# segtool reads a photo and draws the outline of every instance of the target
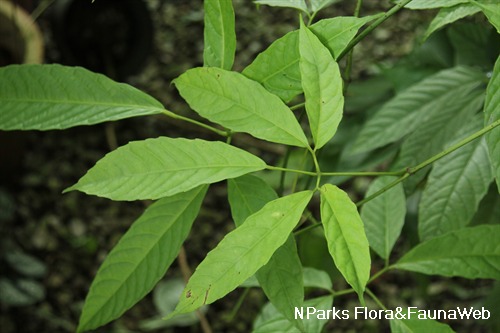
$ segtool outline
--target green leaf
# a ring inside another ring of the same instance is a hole
[[[309,267],[303,267],[303,281],[304,287],[309,288],[315,288],[324,289],[330,291],[332,290],[332,282],[330,277],[327,272],[313,268]],[[240,287],[250,288],[253,287],[261,287],[257,279],[254,275],[241,284]]]
[[[470,225],[491,224],[500,224],[500,197],[498,194],[498,190],[495,183],[492,183],[489,188],[488,192],[483,198],[480,203],[476,213]]]
[[[425,40],[434,32],[445,26],[465,17],[475,14],[481,10],[476,6],[472,4],[465,3],[451,7],[441,8],[437,15],[430,24],[427,30],[424,35],[423,40]]]
[[[429,176],[427,185],[423,192],[419,208],[419,234],[422,241],[465,227],[470,221],[476,211],[481,200],[487,192],[489,185],[493,179],[487,148],[485,140],[481,138],[466,145],[436,162]],[[482,119],[475,121],[457,136],[454,141],[458,141],[482,128]]]
[[[299,35],[300,68],[302,83],[306,102],[305,106],[315,144],[315,150],[323,147],[335,134],[342,117],[344,103],[343,92],[343,84],[339,68],[329,51],[321,42],[304,24],[302,20]]]
[[[85,69],[77,67],[67,67],[59,65],[12,65],[0,69],[0,103],[2,107],[0,114],[0,130],[39,130],[62,129],[82,125],[87,125],[133,117],[162,113],[164,109],[160,102],[148,95],[128,85],[115,82],[105,76],[93,73]]]
[[[203,55],[204,61],[204,66],[209,66],[222,68],[227,70],[231,70],[234,60],[236,45],[235,22],[234,12],[231,0],[204,0],[204,8],[205,12],[204,21],[204,51]]]
[[[363,224],[357,210],[356,206],[350,199],[347,194],[334,185],[327,184],[321,187],[321,217],[328,245],[329,251],[337,267],[347,281],[358,294],[361,299],[370,274],[371,261],[369,250],[369,244],[365,234]]]
[[[303,147],[309,146],[307,140],[299,124],[291,110],[276,96],[270,93],[258,83],[245,77],[241,73],[231,72],[216,68],[194,68],[181,75],[174,82],[182,97],[188,102],[192,109],[210,120],[237,132],[246,132],[258,138],[274,142]]]
[[[182,244],[186,238],[197,215],[208,186],[200,186],[193,190],[160,200],[153,204],[138,218],[109,254],[97,273],[86,299],[78,327],[79,332],[96,328],[117,318],[146,295],[163,276],[173,261],[177,256]]]
[[[326,310],[332,310],[333,296],[324,296],[308,300],[302,305],[302,313],[304,320],[305,332],[312,333],[320,333],[328,321],[328,318],[321,318],[321,313],[326,313]],[[279,312],[274,307],[271,303],[269,303],[263,307],[262,311],[256,319],[254,323],[253,333],[287,332],[288,333],[300,333],[300,331]],[[307,307],[317,310],[315,314],[310,315],[309,319],[306,319],[306,315]]]
[[[496,3],[480,3],[476,1],[469,1],[471,2],[475,5],[480,8],[487,18],[490,23],[494,26],[499,34],[500,34],[500,4]]]
[[[457,5],[460,4],[468,3],[470,1],[468,0],[414,0],[405,6],[405,8],[414,9],[429,9],[445,7],[452,7]]]
[[[278,96],[287,103],[294,97],[302,92],[299,62],[300,57],[298,44],[299,40],[299,32],[296,30],[287,34],[283,37],[275,41],[252,62],[249,66],[244,69],[243,74],[252,79],[259,82],[269,91]],[[311,30],[330,51],[334,58],[345,49],[349,42],[353,39],[357,32],[363,25],[377,17],[377,16],[362,17],[364,18],[350,17],[337,17],[330,19],[324,19],[315,24],[310,27]]]
[[[272,255],[288,238],[291,232],[301,218],[302,213],[314,193],[310,191],[303,191],[269,202],[259,211],[251,216],[239,227],[225,236],[215,249],[211,251],[199,265],[189,281],[181,299],[176,309],[169,317],[182,313],[191,312],[204,305],[212,303],[233,290],[257,271],[261,267],[268,262]]]
[[[172,195],[189,190],[203,184],[208,184],[263,169],[266,164],[259,158],[240,149],[221,142],[216,142],[179,138],[175,139],[164,137],[132,142],[109,153],[92,168],[74,185],[63,192],[78,190],[86,193],[108,198],[114,200],[133,200],[156,199]]]
[[[353,152],[360,152],[368,151],[396,141],[415,130],[422,122],[431,117],[437,108],[436,105],[455,96],[458,91],[465,85],[470,85],[475,86],[480,83],[483,78],[483,74],[476,70],[463,67],[455,67],[455,68],[444,70],[421,81],[399,94],[382,106],[372,118],[368,120],[362,129],[354,145]]]
[[[390,327],[392,333],[418,333],[422,332],[443,333],[454,333],[453,329],[446,324],[430,319],[418,319],[418,315],[413,313],[409,315],[411,319],[398,319],[390,320]],[[412,311],[417,311],[416,309]]]
[[[341,0],[311,0],[311,8],[312,12],[317,12],[328,6],[329,6],[340,1]]]
[[[485,118],[485,126],[489,125],[496,121],[500,120],[500,57],[498,57],[493,72],[492,77],[487,87],[485,104],[484,108]],[[486,139],[488,146],[491,162],[499,191],[500,194],[500,126],[494,129],[487,134],[486,135]]]
[[[305,0],[289,0],[285,1],[281,0],[255,0],[254,3],[260,5],[266,5],[276,7],[281,7],[292,8],[297,9],[306,13],[310,12],[309,11],[306,3]]]
[[[403,226],[405,221],[406,209],[406,200],[403,187],[401,183],[398,184],[381,195],[363,205],[361,213],[361,218],[364,223],[365,230],[367,238],[371,247],[381,258],[386,259],[388,258],[396,241],[400,235]],[[366,194],[367,197],[390,184],[398,178],[395,177],[379,177],[370,186]]]
[[[429,108],[430,117],[424,120],[418,125],[417,129],[408,136],[403,143],[398,157],[394,163],[392,170],[400,170],[407,167],[414,166],[422,162],[441,151],[450,145],[449,141],[455,134],[458,131],[469,123],[474,119],[474,114],[480,110],[483,104],[484,98],[484,91],[475,88],[480,82],[465,85],[453,90],[453,94],[448,94],[437,98],[433,104]],[[404,182],[404,186],[408,193],[411,193],[419,182],[421,182],[431,167],[428,166],[411,177]]]
[[[304,295],[302,265],[297,252],[297,247],[293,235],[290,235],[284,245],[278,248],[272,256],[267,264],[262,267],[257,271],[256,275],[260,285],[266,295],[276,308],[280,310],[289,321],[295,322],[293,314],[294,307],[303,302]],[[250,175],[246,175],[228,181],[228,194],[232,215],[236,225],[240,226],[248,217],[257,212],[267,203],[278,198],[278,196],[270,186],[260,178]],[[297,322],[298,327],[302,329],[302,323]]]
[[[474,279],[476,278],[495,279],[500,279],[500,246],[498,246],[498,240],[500,237],[500,225],[481,225],[481,226],[465,228],[426,241],[418,245],[402,257],[393,267],[399,269],[407,270],[432,275],[440,275],[450,277],[457,276]]]

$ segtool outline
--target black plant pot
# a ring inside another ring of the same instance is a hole
[[[118,80],[123,80],[130,76],[138,73],[146,62],[152,50],[153,34],[153,25],[147,6],[142,0],[98,0],[93,3],[89,0],[57,0],[51,8],[53,33],[61,56],[61,62],[68,65],[79,65],[96,72],[100,72]]]

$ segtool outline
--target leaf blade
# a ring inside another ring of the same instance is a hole
[[[418,245],[403,256],[394,266],[394,268],[407,270],[426,274],[448,276],[446,277],[459,276],[473,279],[476,278],[485,278],[500,279],[500,248],[498,245],[498,241],[500,234],[500,225],[482,225],[480,226],[461,229],[426,241]]]
[[[200,208],[208,187],[204,185],[187,192],[159,200],[148,208],[135,222],[109,254],[97,273],[86,299],[78,327],[78,331],[94,329],[118,317],[148,293],[163,276],[170,265],[177,256],[183,242],[187,237]]]
[[[305,26],[301,19],[301,27],[299,31],[299,46],[301,79],[306,101],[305,106],[315,144],[315,150],[323,147],[335,134],[342,117],[344,101],[342,88],[343,84],[339,68],[329,51],[314,34]]]
[[[303,147],[309,146],[307,140],[298,122],[292,112],[279,98],[265,90],[261,85],[236,72],[231,72],[216,68],[194,68],[186,72],[173,81],[182,96],[194,110],[202,116],[210,120],[237,132],[246,132],[258,138],[269,141]]]
[[[205,12],[204,21],[204,43],[205,43],[203,56],[204,60],[204,66],[217,67],[222,68],[227,70],[231,70],[234,61],[236,45],[235,22],[234,12],[232,4],[232,1],[222,0],[204,0],[204,7]]]
[[[198,267],[190,279],[176,310],[166,318],[182,313],[191,312],[205,304],[209,304],[222,297],[237,287],[253,274],[268,261],[276,249],[284,243],[299,220],[312,195],[311,191],[300,192],[269,202],[258,212],[252,215],[239,227],[225,236],[215,249],[210,252]]]
[[[175,139],[163,137],[132,142],[109,153],[92,168],[74,185],[64,191],[78,190],[87,193],[117,200],[157,199],[188,190],[203,184],[207,184],[238,176],[263,169],[266,164],[261,159],[238,148],[219,142],[206,141],[197,139],[191,140],[180,138]]]
[[[447,25],[452,23],[465,17],[476,14],[481,10],[474,5],[469,3],[465,3],[450,7],[441,8],[430,24],[425,33],[423,38],[424,42],[431,34]]]
[[[485,127],[500,119],[500,57],[498,57],[494,68],[492,77],[487,87],[485,104],[484,108],[485,120]],[[486,138],[496,181],[499,192],[500,194],[500,127],[497,127],[487,134],[486,133]]]
[[[89,125],[132,117],[162,113],[164,109],[160,102],[152,97],[126,84],[118,83],[100,74],[96,74],[79,67],[69,67],[53,64],[51,65],[12,65],[0,69],[0,103],[2,103],[2,112],[0,112],[0,130],[40,130],[63,129],[81,125]]]
[[[364,227],[355,205],[344,192],[337,187],[329,184],[327,184],[321,187],[321,217],[330,254],[334,260],[335,264],[346,280],[358,294],[361,299],[370,274],[371,262],[369,250],[369,244],[365,234]]]

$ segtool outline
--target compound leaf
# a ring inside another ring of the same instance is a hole
[[[258,138],[274,142],[303,147],[309,146],[307,140],[296,118],[289,108],[276,96],[270,93],[258,83],[245,77],[240,73],[225,71],[220,68],[195,68],[187,71],[175,80],[174,82],[181,95],[196,112],[210,120],[237,132],[246,132]]]
[[[361,213],[361,218],[364,223],[365,230],[367,238],[371,247],[381,258],[386,259],[388,258],[396,241],[400,235],[403,226],[405,221],[406,209],[406,200],[403,187],[401,183],[395,186],[376,198],[364,204]],[[370,186],[366,194],[366,198],[389,184],[398,178],[395,177],[379,177]]]
[[[294,97],[302,92],[301,80],[299,64],[300,57],[298,44],[299,42],[299,31],[295,30],[275,41],[264,51],[258,55],[256,59],[248,66],[244,69],[243,74],[252,79],[259,82],[269,91],[278,96],[287,103]],[[348,44],[354,37],[362,26],[377,17],[375,16],[362,17],[364,18],[350,17],[339,17],[328,19],[324,19],[313,25],[310,28],[313,32],[329,50],[334,58],[345,49]]]
[[[267,264],[262,267],[257,271],[256,276],[264,292],[271,302],[286,318],[292,322],[296,322],[299,327],[303,327],[301,323],[295,320],[293,315],[294,307],[303,302],[304,294],[302,265],[299,257],[297,251],[296,243],[293,235],[290,235],[285,243],[275,251]],[[234,179],[228,180],[228,196],[232,214],[235,224],[239,226],[251,215],[257,212],[268,202],[279,198],[272,188],[264,181],[260,178],[250,175],[246,175]]]
[[[235,22],[234,12],[232,4],[232,0],[204,0],[204,8],[205,12],[204,21],[205,26],[204,31],[204,50],[203,57],[205,66],[209,66],[222,68],[228,70],[232,68],[234,60],[236,45]]]
[[[487,148],[485,140],[481,138],[464,146],[435,163],[429,176],[427,185],[423,192],[419,208],[419,234],[422,241],[462,228],[469,223],[477,209],[481,200],[487,192],[489,185],[493,179]],[[467,130],[455,140],[481,129],[482,119],[477,119]]]
[[[357,210],[356,206],[350,199],[347,194],[334,185],[327,184],[321,187],[321,217],[328,246],[329,251],[337,267],[347,281],[358,294],[361,300],[367,282],[369,278],[371,262],[369,250],[369,244],[365,234],[363,224]]]
[[[500,57],[498,57],[494,68],[492,77],[487,87],[485,104],[484,108],[485,118],[485,125],[489,125],[496,121],[500,121]],[[499,126],[486,134],[486,139],[488,146],[491,162],[499,191],[500,194],[500,126]]]
[[[208,187],[204,185],[183,193],[170,197],[162,199],[151,205],[134,223],[109,254],[97,273],[86,299],[79,324],[78,331],[90,330],[99,327],[120,316],[128,309],[145,296],[163,276],[172,262],[177,256],[181,246],[186,238],[197,215]]]
[[[481,225],[481,226],[466,228],[451,232],[424,242],[418,245],[402,257],[394,266],[395,268],[418,272],[431,275],[440,275],[449,277],[458,276],[472,279],[479,278],[483,278],[500,279],[500,247],[498,241],[500,234],[500,225]]]
[[[474,86],[479,84],[483,78],[483,74],[479,71],[464,67],[456,67],[451,69],[447,69],[437,73],[421,81],[399,94],[382,106],[372,118],[367,121],[355,142],[353,149],[354,152],[362,152],[374,149],[396,141],[415,130],[421,123],[432,116],[436,109],[436,104],[448,100],[464,87],[470,85]]]
[[[96,74],[80,67],[68,67],[55,65],[12,65],[0,69],[0,101],[2,108],[0,115],[0,130],[40,130],[63,129],[81,125],[88,125],[132,117],[162,113],[164,109],[160,102],[148,95],[126,84],[118,83],[100,74]]]
[[[301,27],[299,33],[300,68],[302,83],[306,102],[305,106],[316,149],[323,147],[335,134],[342,117],[344,101],[343,94],[343,84],[339,68],[329,51],[321,42],[304,24],[301,19]]]
[[[64,191],[78,190],[86,193],[117,200],[131,200],[156,199],[172,195],[189,190],[203,184],[208,184],[263,169],[266,164],[259,158],[238,148],[219,142],[162,137],[141,141],[132,142],[109,153],[92,168],[74,185]]]
[[[247,218],[243,224],[228,234],[224,238],[205,258],[199,265],[190,279],[176,308],[167,318],[179,314],[193,311],[206,304],[210,304],[233,290],[251,276],[260,268],[267,263],[273,254],[288,238],[291,232],[301,218],[302,213],[314,193],[310,191],[303,191],[269,202],[261,210]]]

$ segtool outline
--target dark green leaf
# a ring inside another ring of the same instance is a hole
[[[485,104],[484,108],[485,118],[485,125],[489,125],[496,121],[500,120],[500,57],[498,57],[493,72],[492,77],[487,87]],[[491,161],[498,188],[500,194],[500,125],[486,135],[487,142]]]
[[[471,2],[480,8],[488,19],[490,23],[494,26],[499,34],[500,34],[500,4],[496,3],[481,3],[477,1],[469,1]]]
[[[500,279],[500,248],[498,241],[500,238],[500,225],[481,225],[481,226],[465,228],[426,241],[418,245],[400,259],[394,266],[395,268],[418,272],[431,275],[439,275],[451,277],[457,276],[474,279],[477,278],[483,278]]]
[[[446,7],[450,7],[469,2],[469,0],[414,0],[405,6],[406,8],[415,9],[428,9]]]
[[[464,3],[451,7],[441,8],[439,12],[430,24],[427,30],[424,35],[423,40],[427,39],[432,33],[440,29],[445,26],[465,17],[475,14],[481,10],[476,6],[472,4]]]
[[[187,192],[178,194],[174,196],[162,199],[150,206],[125,234],[109,254],[97,273],[86,299],[78,327],[79,332],[96,328],[119,317],[128,309],[145,296],[164,275],[170,265],[177,256],[181,246],[188,235],[192,224],[197,215],[208,186],[202,186]]]
[[[0,130],[39,130],[62,129],[82,125],[87,125],[127,118],[162,113],[164,109],[160,102],[146,94],[128,85],[115,82],[105,76],[93,73],[85,69],[77,67],[67,67],[59,65],[12,65],[0,69],[0,103],[2,107],[0,114]]]
[[[241,73],[231,72],[216,68],[194,68],[186,72],[179,77],[174,82],[181,95],[196,112],[212,121],[220,124],[234,131],[241,132],[246,132],[258,138],[274,142],[303,147],[309,146],[307,140],[299,124],[291,110],[276,96],[270,93],[258,83],[245,77]]]
[[[310,12],[309,11],[306,3],[305,0],[290,0],[286,1],[280,0],[255,0],[254,3],[260,5],[267,5],[275,7],[281,7],[292,8],[297,9],[306,13]]]
[[[263,169],[266,165],[261,159],[238,148],[220,142],[162,137],[141,141],[132,142],[109,153],[92,168],[74,185],[64,191],[78,190],[83,192],[116,200],[129,200],[156,199],[172,195],[189,190],[203,184],[208,184]]]

